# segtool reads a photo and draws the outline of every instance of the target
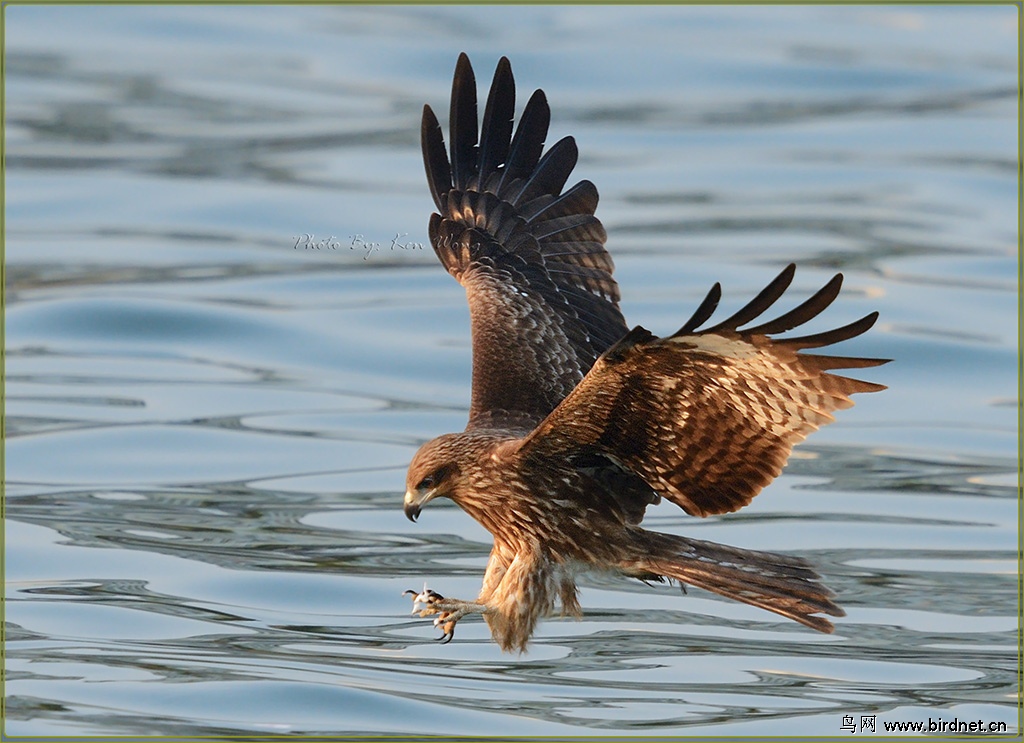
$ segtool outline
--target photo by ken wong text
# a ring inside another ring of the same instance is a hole
[[[408,240],[408,233],[397,233],[388,241],[377,241],[369,240],[360,233],[349,235],[345,241],[333,235],[319,239],[314,233],[302,233],[294,238],[293,249],[309,251],[336,251],[345,249],[362,252],[364,260],[374,253],[386,250],[394,251],[399,250],[424,250],[425,244]]]

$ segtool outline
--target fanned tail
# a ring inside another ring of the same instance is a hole
[[[820,582],[820,577],[804,559],[768,552],[746,550],[704,541],[664,534],[647,532],[654,542],[650,557],[630,567],[631,572],[638,569],[648,577],[652,575],[676,580],[685,585],[693,585],[729,598],[777,613],[823,633],[833,633],[834,625],[819,613],[839,617],[845,616],[844,610],[832,601],[833,592]]]

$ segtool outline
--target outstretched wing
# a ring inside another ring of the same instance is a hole
[[[797,353],[803,349],[823,347],[862,334],[876,322],[877,312],[838,329],[797,338],[777,339],[768,337],[805,323],[823,311],[837,297],[842,281],[841,273],[801,305],[774,320],[741,330],[741,326],[757,318],[787,290],[796,268],[791,264],[751,302],[725,321],[704,330],[696,330],[713,314],[722,292],[717,283],[690,320],[673,336],[660,339],[638,326],[607,351],[581,383],[523,443],[519,453],[525,457],[578,456],[579,452],[597,452],[640,477],[656,492],[697,517],[740,510],[781,471],[794,445],[813,431],[833,420],[832,411],[852,406],[851,394],[883,390],[884,386],[832,374],[831,370],[877,366],[888,360]]]
[[[450,112],[450,161],[436,115],[425,105],[422,126],[422,146],[428,182],[438,212],[431,216],[429,231],[433,248],[444,266],[466,289],[471,315],[473,347],[473,386],[469,428],[513,425],[529,429],[542,420],[577,384],[599,356],[628,331],[618,306],[619,292],[612,275],[613,262],[604,248],[606,232],[594,214],[598,200],[597,188],[587,180],[561,192],[578,158],[573,138],[562,139],[542,154],[551,112],[540,89],[530,98],[513,137],[515,86],[509,62],[503,57],[497,66],[480,129],[477,124],[476,81],[467,55],[461,54],[455,71]]]

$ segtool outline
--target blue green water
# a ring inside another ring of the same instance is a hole
[[[844,714],[885,722],[959,718],[1017,725],[1017,11],[1013,6],[547,7],[184,6],[6,6],[5,651],[6,735],[502,734],[507,735],[840,735]],[[749,548],[788,551],[815,561],[848,613],[831,637],[711,595],[604,578],[583,585],[584,619],[543,622],[527,655],[502,655],[479,620],[463,620],[455,641],[442,647],[400,592],[423,584],[467,599],[478,591],[490,536],[455,507],[435,502],[414,525],[400,511],[406,464],[421,441],[464,427],[472,369],[464,294],[425,248],[429,200],[418,146],[419,112],[427,101],[445,118],[451,75],[459,51],[468,51],[483,82],[501,54],[511,57],[522,100],[543,86],[553,107],[551,140],[573,133],[582,153],[575,176],[596,182],[627,319],[663,334],[676,329],[715,280],[724,286],[723,313],[750,297],[790,260],[800,265],[793,292],[801,299],[842,269],[845,291],[822,322],[833,327],[879,309],[879,325],[843,351],[896,360],[864,376],[887,385],[800,447],[783,476],[741,513],[698,521],[665,504],[649,512],[650,526]]]

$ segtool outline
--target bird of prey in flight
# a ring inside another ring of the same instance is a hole
[[[826,615],[845,615],[809,564],[797,557],[731,547],[641,528],[646,508],[664,498],[696,517],[736,512],[779,475],[794,445],[833,419],[832,412],[852,405],[850,394],[883,390],[884,386],[837,375],[832,370],[877,366],[886,360],[803,353],[863,334],[875,323],[877,312],[834,330],[796,337],[775,337],[814,319],[838,297],[841,273],[804,302],[771,320],[762,316],[788,289],[796,269],[791,263],[740,311],[707,327],[722,294],[717,282],[681,329],[663,339],[624,321],[604,228],[595,215],[598,190],[586,180],[564,189],[577,160],[577,143],[569,136],[544,149],[551,112],[541,89],[532,94],[513,133],[515,86],[509,60],[501,58],[479,123],[475,76],[465,53],[456,65],[449,117],[448,149],[432,108],[424,106],[421,136],[427,182],[437,210],[429,221],[430,243],[445,269],[465,288],[470,310],[473,360],[471,406],[466,430],[439,436],[418,449],[408,469],[405,514],[414,521],[428,501],[447,496],[494,535],[481,591],[474,600],[451,599],[431,590],[413,591],[414,612],[433,618],[448,642],[459,619],[479,612],[502,650],[524,650],[539,620],[560,606],[562,614],[581,616],[576,577],[586,571],[610,571],[644,580],[672,580],[772,611],[825,633],[834,630]]]

